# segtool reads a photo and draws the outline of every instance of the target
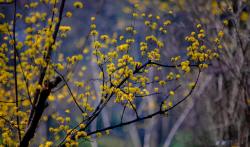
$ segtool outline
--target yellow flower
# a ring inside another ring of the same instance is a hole
[[[97,19],[95,17],[91,17],[91,21],[95,21]]]
[[[218,37],[222,38],[224,36],[224,32],[223,31],[219,31],[218,36]]]
[[[66,122],[70,122],[71,118],[70,120],[70,117],[66,117]]]
[[[148,53],[148,58],[151,60],[156,60],[156,61],[160,60],[160,56],[159,49],[155,48],[155,49],[149,52]]]
[[[92,29],[96,29],[96,24],[91,24],[90,28]]]
[[[98,34],[99,33],[95,30],[92,30],[90,33],[91,36],[97,36]]]
[[[190,70],[189,63],[189,61],[184,61],[182,62],[181,63],[181,69],[186,72],[188,72],[186,73],[190,72],[191,68]]]
[[[18,13],[16,13],[16,17],[20,19],[22,18],[22,14]]]
[[[62,64],[58,63],[57,66],[58,70],[64,70],[64,66]]]
[[[85,128],[86,125],[85,124],[81,124],[79,126],[81,129]]]
[[[30,8],[36,8],[38,6],[38,2],[31,2],[30,4]]]
[[[168,102],[168,106],[171,107],[173,106],[173,102],[169,101],[171,102]]]
[[[195,82],[192,82],[188,84],[188,86],[191,90],[195,85]]]
[[[102,45],[99,41],[95,41],[93,44],[93,48],[98,49],[99,49],[103,46]]]
[[[204,64],[206,63],[202,64],[199,64],[199,68],[201,69],[205,69],[208,68],[208,64]]]
[[[228,20],[224,20],[223,23],[223,24],[227,26],[229,23],[229,21]]]
[[[106,130],[105,132],[108,136],[110,134],[110,130]]]
[[[100,38],[104,41],[108,39],[110,37],[107,35],[101,35]]]
[[[160,82],[159,80],[159,85],[163,86],[167,83],[165,81],[161,80]]]
[[[175,94],[175,92],[173,91],[171,91],[169,92],[170,96],[174,96]]]
[[[146,21],[143,23],[147,26],[150,25],[150,21]]]
[[[45,143],[45,147],[50,147],[54,144],[53,143],[52,141],[48,141]]]
[[[166,20],[163,24],[165,26],[167,26],[171,24],[171,21],[170,20]]]
[[[98,137],[101,137],[103,135],[101,134],[103,133],[100,132],[96,133],[97,138]]]
[[[70,18],[71,16],[72,18],[72,12],[68,11],[67,13],[66,11],[66,17]]]
[[[78,1],[74,2],[73,6],[76,8],[83,8],[84,6],[82,2]]]
[[[119,45],[117,48],[118,51],[127,51],[129,48],[129,44],[126,43],[126,44]]]
[[[180,79],[181,75],[180,74],[176,74],[176,80]]]
[[[196,28],[197,26],[197,28],[201,28],[201,24],[197,24]]]
[[[132,16],[134,17],[138,17],[138,14],[137,13],[133,13]]]
[[[71,27],[69,26],[60,26],[59,30],[63,32],[71,31]]]
[[[49,95],[48,98],[49,101],[54,101],[55,99],[55,97],[51,95]]]
[[[4,19],[5,17],[6,16],[2,13],[0,13],[0,19]]]
[[[89,53],[89,49],[88,48],[84,48],[83,50],[83,54],[88,54]]]
[[[240,20],[245,22],[249,20],[249,16],[248,12],[242,12],[240,16]]]

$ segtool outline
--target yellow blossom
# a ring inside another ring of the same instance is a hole
[[[73,3],[73,6],[76,8],[83,8],[84,6],[82,2],[78,1],[77,1]]]

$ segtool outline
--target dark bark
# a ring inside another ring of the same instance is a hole
[[[37,127],[43,113],[46,108],[47,104],[47,99],[50,94],[52,89],[56,87],[62,80],[60,77],[56,77],[53,81],[48,82],[43,89],[42,89],[38,99],[38,101],[35,107],[33,116],[31,120],[31,122],[27,129],[23,138],[20,144],[21,147],[26,147],[28,146],[31,139],[33,138]]]

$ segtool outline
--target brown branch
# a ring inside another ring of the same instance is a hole
[[[139,116],[136,108],[129,99],[128,101],[135,113],[137,118],[139,118]]]
[[[161,102],[160,107],[161,109],[163,105],[165,100],[167,100],[169,98],[170,94],[166,95],[162,102]],[[175,93],[181,86],[182,85],[177,85],[179,86],[176,86],[173,90]]]
[[[114,94],[114,92],[113,92],[108,96],[109,95],[104,96],[106,97],[105,101],[100,101],[99,105],[97,106],[95,110],[92,114],[91,116],[86,119],[81,122],[83,122],[87,121],[86,126],[78,131],[82,131],[86,129],[90,125],[92,121],[94,121],[96,117],[100,114],[102,110],[106,105],[112,97]],[[165,65],[154,62],[150,60],[149,60],[142,65],[138,67],[137,65],[135,69],[133,72],[133,74],[141,73],[140,72],[140,71],[148,66],[148,65],[153,64],[164,67],[169,68],[177,67],[182,65]],[[153,116],[146,116],[141,118],[137,118],[138,121],[150,118],[155,115],[165,113],[161,108],[160,109],[157,114],[150,114]],[[69,135],[72,135],[71,138],[74,139],[74,134],[70,134],[74,131],[69,132],[59,144],[59,146],[61,146],[65,145],[64,142]],[[129,78],[130,77],[125,77],[116,87],[116,88],[120,88]],[[191,89],[190,93],[179,102],[175,104],[177,105],[183,101],[188,97],[190,96],[195,86]],[[133,120],[133,122],[127,122],[119,124],[118,126],[123,126],[123,124],[128,124],[132,123],[136,120]],[[195,85],[197,84],[200,73],[200,68],[199,71],[198,77],[196,81]],[[189,65],[191,66],[198,67],[198,63],[196,66],[196,64],[194,65]],[[78,125],[74,128],[76,129],[79,125]],[[172,108],[169,108],[169,110],[172,109]],[[111,127],[106,127],[109,128]],[[109,129],[104,129],[107,130]]]
[[[120,122],[122,123],[123,118],[126,108],[127,101],[124,105],[122,113]]]
[[[29,115],[28,127],[20,144],[20,146],[24,146],[24,147],[28,146],[30,141],[34,136],[38,123],[39,122],[44,111],[47,105],[46,106],[46,101],[51,92],[51,90],[57,86],[62,80],[60,77],[56,77],[56,79],[52,81],[49,81],[42,90],[37,89],[35,93],[33,104],[36,106],[31,109],[30,117]],[[49,46],[47,55],[46,55],[45,59],[47,66],[43,67],[41,70],[38,82],[39,85],[42,85],[50,60],[53,46],[56,42],[57,35],[58,33],[62,18],[62,16],[66,0],[62,0],[59,11],[59,20],[56,25],[55,29],[53,33],[53,41],[51,45]]]
[[[19,146],[26,147],[28,146],[30,141],[34,136],[37,126],[41,118],[44,111],[47,106],[47,99],[50,94],[52,89],[56,87],[62,80],[60,77],[56,77],[54,80],[50,81],[44,85],[46,86],[41,90],[39,97],[36,107],[35,111],[29,126],[28,127],[22,140]]]
[[[101,107],[102,101],[100,103],[93,114],[90,118],[88,123],[86,124],[85,128],[82,129],[84,129],[88,127],[91,123],[99,114],[106,105],[110,99],[111,99],[114,94],[114,92],[112,92],[105,102],[104,102],[102,106]],[[142,69],[144,68],[150,63],[152,62],[149,60],[141,66],[136,68],[133,72],[133,74],[139,73],[138,72]],[[124,78],[116,88],[120,88],[129,78],[130,77],[125,77],[127,78]],[[107,94],[106,97],[108,96]]]
[[[88,121],[85,127],[86,128],[80,129],[80,131],[84,130],[90,125],[92,121],[94,121],[97,116],[99,115],[102,110],[106,105],[110,99],[111,99],[114,94],[114,92],[113,92],[108,96],[109,95],[104,96],[107,97],[107,98],[105,102],[101,101],[100,102],[93,113],[92,114],[91,116],[84,120],[83,121],[83,122]],[[140,71],[141,70],[147,67],[147,65],[152,64],[158,64],[154,62],[153,62],[150,60],[149,60],[142,65],[138,67],[137,65],[135,69],[133,72],[133,74],[139,73]],[[130,77],[127,77],[123,79],[117,87],[116,85],[116,88],[120,88],[129,78]],[[71,133],[74,131],[70,131],[70,133],[68,133],[60,143],[59,146],[62,146],[64,142],[69,135],[72,135]],[[166,67],[177,67],[175,66],[163,66]],[[159,66],[161,65],[163,64],[159,64]],[[74,128],[77,128],[78,124],[77,126]],[[73,135],[72,138],[74,138],[73,136],[75,135]]]
[[[192,93],[196,86],[197,85],[201,70],[200,72],[200,69],[194,86],[184,98],[183,98],[171,107],[165,110],[161,110],[163,109],[161,107],[159,111],[158,109],[158,111],[146,116],[134,119],[134,120],[129,121],[115,125],[111,126],[101,129],[95,130],[97,131],[90,132],[86,135],[89,135],[87,136],[95,134],[99,132],[103,132],[104,131],[109,130],[120,127],[134,123],[151,118],[157,115],[163,114],[171,110],[187,99]]]
[[[63,10],[64,10],[65,2],[67,0],[62,0],[60,7],[59,14],[59,19],[56,25],[55,30],[52,37],[53,37],[53,41],[48,50],[48,52],[45,58],[45,59],[47,66],[43,67],[41,70],[38,82],[39,85],[42,85],[44,79],[48,66],[48,65],[50,61],[52,50],[52,48],[56,41],[57,36],[61,22],[62,18]],[[35,93],[34,98],[33,105],[37,105],[35,104],[37,103],[40,92],[40,91],[38,88]],[[33,116],[33,114],[36,108],[32,108],[31,111],[29,118],[28,124],[29,126],[29,124],[32,120],[31,119]],[[52,17],[54,17],[53,15]]]
[[[181,67],[181,65],[177,64],[179,65],[171,65],[163,64],[152,61],[151,60],[149,64],[154,65],[155,65],[168,68],[172,68]],[[197,64],[192,64],[188,66],[195,67],[199,67],[199,65]],[[210,65],[209,63],[208,65]]]
[[[135,97],[146,97],[156,95],[162,94],[159,92],[154,92],[156,93],[152,93],[145,95],[135,95]]]
[[[21,59],[19,54],[17,50],[17,54],[19,61],[20,67],[22,74],[25,84],[25,85],[27,92],[28,98],[31,104],[32,108],[34,107],[31,97],[31,95],[29,91],[29,84],[28,80],[25,75],[24,72],[21,62]]]
[[[108,96],[109,95],[104,96],[106,97],[105,101],[101,100],[100,103],[99,103],[94,111],[91,116],[86,119],[81,122],[83,122],[87,121],[87,123],[85,127],[86,128],[80,129],[80,131],[85,129],[90,125],[92,121],[94,121],[97,116],[99,115],[102,110],[106,105],[110,99],[111,99],[114,94],[114,92],[113,92]],[[135,67],[137,68],[133,71],[133,75],[134,74],[138,73],[141,69],[145,68],[151,61],[150,60],[148,61],[141,66],[139,67]],[[62,140],[59,144],[59,146],[62,146],[67,137],[70,135],[74,136],[74,134],[70,134],[74,131],[72,129]],[[117,87],[116,85],[116,88],[120,88],[129,78],[130,77],[127,77],[123,79]],[[78,128],[76,127],[80,125],[78,125],[74,128]],[[72,138],[74,138],[73,136]]]

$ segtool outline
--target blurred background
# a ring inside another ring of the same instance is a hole
[[[65,57],[85,51],[84,61],[74,68],[74,73],[78,73],[82,70],[85,74],[83,81],[97,77],[99,73],[98,68],[92,60],[93,56],[88,51],[91,47],[91,40],[88,36],[92,16],[96,17],[97,30],[102,34],[108,34],[111,36],[116,36],[123,33],[126,27],[134,23],[138,30],[138,38],[144,37],[147,32],[143,29],[144,21],[140,20],[134,21],[131,16],[134,4],[138,4],[141,10],[147,14],[157,15],[164,19],[168,19],[172,21],[172,26],[168,29],[168,33],[164,40],[166,47],[161,52],[163,63],[170,63],[170,57],[185,52],[185,37],[194,30],[197,24],[202,24],[207,32],[212,35],[217,34],[219,30],[223,30],[225,34],[223,45],[223,53],[217,61],[214,61],[208,70],[202,72],[198,85],[191,97],[173,110],[170,111],[167,116],[160,116],[154,117],[148,120],[112,130],[110,135],[105,135],[99,138],[94,138],[87,142],[82,142],[80,146],[107,147],[204,147],[220,146],[231,147],[248,147],[250,142],[250,60],[250,0],[83,0],[84,5],[84,9],[79,10],[72,7],[74,0],[67,1],[65,11],[73,11],[73,16],[68,19],[63,19],[62,25],[70,25],[72,28],[67,37],[62,43],[60,51],[62,50]],[[50,138],[49,126],[56,126],[56,122],[53,121],[52,113],[62,111],[72,106],[65,105],[59,100],[55,100],[46,111],[47,117],[40,125],[38,129],[39,134],[36,135],[32,146],[36,146],[44,140]],[[90,129],[93,130],[113,124],[120,121],[120,107],[110,105],[102,112],[100,117],[91,125]],[[136,102],[139,114],[147,114],[154,111],[156,95],[141,101]],[[5,18],[8,22],[12,15],[13,10],[11,6],[8,5],[0,7],[0,12],[10,16]],[[18,0],[18,11],[23,12],[29,15],[29,11],[23,7],[29,0]],[[99,85],[98,81],[92,81],[91,83],[97,93],[96,96],[98,98]],[[72,111],[71,114],[73,119],[72,126],[79,120],[76,112]],[[20,21],[17,28],[21,33],[26,26]],[[134,118],[133,112],[127,112],[126,119]],[[51,8],[44,5],[38,8],[42,10],[50,10]],[[155,75],[161,76],[164,74],[154,71]],[[134,51],[133,54],[139,58],[138,52]],[[190,79],[194,79],[195,75],[189,75]],[[53,59],[60,55],[56,52]],[[20,34],[18,39],[23,40]],[[86,72],[83,67],[87,67]]]

